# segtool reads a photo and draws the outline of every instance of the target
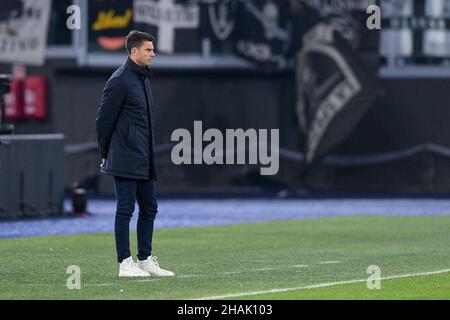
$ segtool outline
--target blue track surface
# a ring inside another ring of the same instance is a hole
[[[155,228],[169,228],[227,224],[294,219],[313,218],[331,216],[366,215],[415,216],[450,215],[450,199],[276,199],[272,200],[254,199],[221,199],[172,200],[164,199],[159,201],[159,212],[155,224]],[[26,237],[85,233],[108,232],[113,231],[114,223],[115,201],[111,200],[90,200],[88,204],[88,210],[92,215],[85,217],[63,217],[0,222],[0,238]],[[132,230],[136,229],[137,208],[130,226]],[[65,211],[71,211],[70,201],[65,201]]]

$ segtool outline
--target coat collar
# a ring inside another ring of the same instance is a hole
[[[128,58],[125,64],[125,68],[129,69],[131,71],[141,77],[148,78],[152,75],[152,71],[147,67],[142,67],[138,65],[129,57]]]

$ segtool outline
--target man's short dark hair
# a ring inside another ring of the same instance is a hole
[[[125,46],[128,54],[131,55],[131,49],[135,47],[139,49],[142,45],[144,41],[149,41],[154,42],[154,38],[151,34],[144,32],[134,30],[130,32],[129,33],[126,38]]]

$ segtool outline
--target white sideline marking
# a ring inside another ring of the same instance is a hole
[[[297,268],[304,268],[309,267],[309,265],[305,265],[301,264],[299,265],[295,265],[290,267]]]
[[[226,272],[214,274],[198,275],[176,275],[175,277],[179,278],[183,278],[204,277],[214,275],[231,275],[240,274],[243,272],[239,271],[234,271],[236,272]],[[263,271],[269,271],[278,270],[282,268],[273,268],[267,267],[269,268],[261,268],[248,270],[248,272]],[[149,282],[161,280],[161,279],[157,278],[159,279],[152,279],[134,280],[129,281],[131,282]],[[86,286],[109,286],[114,285],[116,284],[109,283],[105,283],[103,284],[86,284]],[[331,264],[340,263],[343,261],[323,261],[318,263],[319,264]],[[305,268],[310,266],[308,265],[298,264],[300,265],[294,265],[289,267],[296,268]],[[262,260],[265,261],[267,260]]]
[[[341,261],[322,261],[318,263],[319,265],[330,264],[338,264],[343,262]]]
[[[158,278],[156,279],[149,279],[135,280],[129,281],[132,282],[142,283],[145,282],[153,282],[162,280]]]
[[[220,299],[241,297],[246,296],[259,295],[263,294],[284,292],[300,290],[311,289],[341,285],[358,283],[367,281],[367,279],[358,279],[354,280],[342,281],[336,282],[322,283],[314,285],[311,285],[300,287],[291,288],[275,289],[260,291],[249,292],[233,294],[229,294],[218,296],[214,296],[199,298],[193,300],[209,300]],[[402,278],[433,275],[439,274],[446,273],[450,272],[450,269],[439,270],[439,271],[408,274],[392,276],[385,277],[381,277],[380,280],[388,280]]]
[[[153,282],[163,280],[159,278],[154,278],[152,279],[148,279],[132,280],[128,281],[131,282],[135,282],[140,283],[149,282]],[[110,286],[117,285],[117,283],[102,283],[98,284],[84,284],[84,286],[96,286],[94,287]],[[182,278],[194,277],[198,277],[201,275],[183,275],[181,276],[177,276],[175,277]]]

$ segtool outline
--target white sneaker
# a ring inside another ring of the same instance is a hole
[[[137,262],[137,266],[142,270],[149,273],[150,275],[163,276],[174,276],[174,273],[170,271],[160,268],[157,259],[157,257],[153,256],[149,256],[146,260]]]
[[[150,276],[150,274],[140,269],[133,260],[131,256],[128,258],[123,260],[119,265],[119,277],[143,277]]]

